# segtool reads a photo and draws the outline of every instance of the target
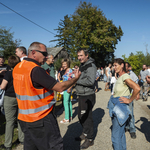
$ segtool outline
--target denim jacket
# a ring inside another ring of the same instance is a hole
[[[125,123],[131,114],[130,110],[129,109],[128,104],[122,103],[120,103],[119,98],[121,97],[115,97],[115,98],[112,96],[111,96],[109,101],[108,104],[107,108],[109,109],[109,113],[110,117],[113,117],[113,115],[116,116],[118,121],[121,127],[124,123]],[[129,98],[129,96],[124,96],[127,98]]]

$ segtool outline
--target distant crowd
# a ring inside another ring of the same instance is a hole
[[[131,77],[135,79],[132,79],[139,85],[141,89],[139,95],[140,99],[143,99],[143,101],[147,101],[148,97],[149,88],[149,84],[148,82],[150,74],[150,66],[144,65],[142,67],[140,72],[138,76],[133,72],[132,67],[130,64],[131,63],[125,62],[126,70],[126,72],[130,75],[131,73]],[[113,96],[113,88],[116,81],[119,76],[118,75],[115,71],[114,64],[113,66],[110,62],[108,65],[103,68],[104,67],[99,67],[97,68],[96,77],[96,81],[104,81],[105,83],[105,87],[104,91],[111,91],[111,92]],[[96,86],[95,85],[95,89],[96,93],[98,91],[98,87]],[[98,83],[94,84],[97,85],[97,84]]]

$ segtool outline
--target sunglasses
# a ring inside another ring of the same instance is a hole
[[[33,50],[39,52],[42,54],[43,54],[43,56],[47,57],[48,53],[47,52],[43,52],[38,50]],[[32,49],[31,51],[33,51]]]

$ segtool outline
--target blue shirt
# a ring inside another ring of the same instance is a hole
[[[95,80],[100,76],[99,71],[98,73],[98,69],[96,72],[96,76]]]

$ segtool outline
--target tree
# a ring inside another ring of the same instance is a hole
[[[58,29],[54,29],[57,30],[58,35],[54,36],[57,37],[57,40],[53,40],[49,42],[51,42],[58,41],[58,45],[57,43],[56,48],[57,46],[61,46],[65,48],[69,54],[71,58],[77,58],[75,53],[76,52],[72,51],[74,44],[73,40],[71,34],[72,36],[72,30],[74,30],[70,28],[72,28],[72,23],[70,17],[69,18],[68,15],[64,16],[64,20],[60,20],[62,21],[60,22],[59,23]]]
[[[128,58],[124,55],[121,56],[123,57],[125,62],[129,62],[132,67],[132,70],[136,73],[134,74],[139,75],[141,68],[142,70],[142,65],[144,64],[145,56],[142,51],[137,51],[136,54],[131,53],[133,54],[128,57]]]
[[[61,62],[62,59],[57,59],[54,63],[55,70],[57,70],[58,71],[62,65]]]
[[[143,64],[147,64],[145,65],[150,66],[150,53],[148,53],[148,49],[147,48],[148,44],[146,44],[146,51],[145,58],[143,62]]]
[[[6,58],[7,60],[10,55],[14,55],[15,53],[15,51],[16,47],[20,45],[21,40],[13,40],[13,33],[10,33],[11,28],[9,29],[4,28],[6,27],[0,27],[0,55],[4,56],[5,60]]]
[[[97,65],[102,65],[102,63],[111,62],[114,57],[114,53],[116,48],[116,44],[121,40],[121,36],[123,35],[123,32],[120,25],[118,29],[113,23],[112,20],[108,20],[104,15],[102,11],[96,6],[92,6],[92,3],[80,2],[80,4],[74,13],[74,14],[69,17],[66,15],[63,20],[61,20],[57,29],[56,28],[58,34],[54,37],[58,38],[49,42],[58,41],[58,44],[55,46],[61,46],[65,48],[68,52],[69,53],[71,58],[76,60],[77,58],[77,49],[80,47],[84,48],[88,48],[90,54],[95,60]]]

